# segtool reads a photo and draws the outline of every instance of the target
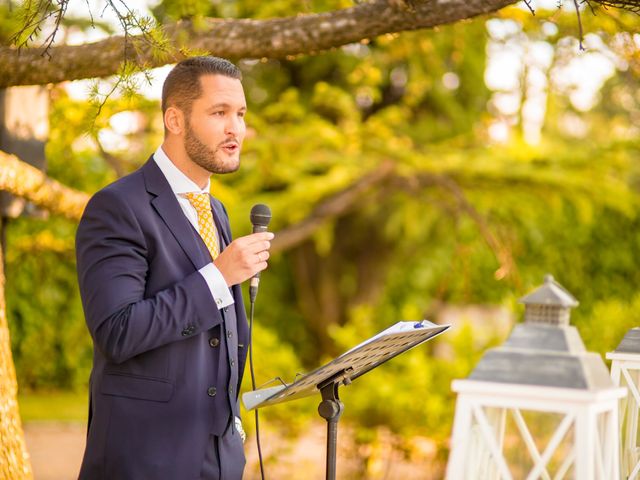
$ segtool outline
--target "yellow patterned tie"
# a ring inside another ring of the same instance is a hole
[[[199,233],[208,249],[214,261],[219,254],[218,234],[212,214],[209,193],[186,193],[185,196],[196,210],[198,217],[198,223]]]

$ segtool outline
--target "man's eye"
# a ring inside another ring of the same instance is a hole
[[[244,118],[246,113],[244,112],[239,112],[238,115],[238,117],[243,118]]]
[[[212,113],[216,116],[220,116],[224,115],[224,111],[216,111]]]

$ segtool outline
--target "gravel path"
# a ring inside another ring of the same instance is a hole
[[[85,444],[86,425],[79,423],[40,422],[31,422],[24,425],[27,447],[30,454],[35,480],[68,480],[77,479]]]
[[[86,425],[82,423],[42,422],[29,422],[24,425],[27,447],[30,454],[35,480],[77,480],[85,444]],[[323,423],[317,422],[293,442],[280,438],[276,430],[270,429],[264,424],[263,450],[268,478],[304,478],[308,480],[321,480],[325,478],[324,472],[326,428]],[[441,479],[443,466],[434,459],[435,451],[429,452],[431,448],[428,443],[416,458],[408,459],[400,452],[390,448],[387,442],[377,445],[376,460],[370,463],[366,477],[371,480],[432,480]],[[362,473],[355,473],[359,463],[357,459],[366,454],[351,444],[355,433],[344,427],[339,433],[338,479],[364,478]],[[246,446],[247,464],[243,480],[256,480],[260,479],[254,438],[249,438]],[[419,446],[420,441],[414,440],[414,445]]]

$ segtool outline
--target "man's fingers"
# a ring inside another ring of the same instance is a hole
[[[268,251],[265,250],[257,253],[257,257],[259,262],[265,262],[269,259],[270,255]]]
[[[271,245],[270,240],[274,238],[273,232],[260,232],[258,233],[249,235],[235,239],[232,243],[237,248],[250,254],[254,254],[269,249]]]
[[[261,232],[237,238],[231,243],[234,244],[238,247],[246,247],[253,246],[257,243],[258,244],[263,244],[264,242],[268,242],[274,238],[274,234],[270,232]]]
[[[266,251],[270,248],[270,244],[271,245],[269,241],[263,241],[259,242],[253,243],[247,246],[247,251],[251,253],[256,254],[261,252]]]
[[[274,234],[271,232],[259,232],[253,233],[248,235],[236,238],[235,241],[239,241],[248,243],[252,243],[258,241],[271,240],[274,238]]]
[[[274,234],[271,232],[257,232],[259,233],[255,233],[245,236],[247,237],[242,237],[247,239],[247,243],[254,243],[268,241],[272,240],[274,238]]]

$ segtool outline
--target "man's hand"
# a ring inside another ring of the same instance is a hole
[[[269,257],[270,240],[274,239],[274,234],[270,232],[260,232],[237,238],[223,250],[213,263],[223,276],[228,286],[238,284],[250,278],[257,273],[267,268],[267,261]]]

